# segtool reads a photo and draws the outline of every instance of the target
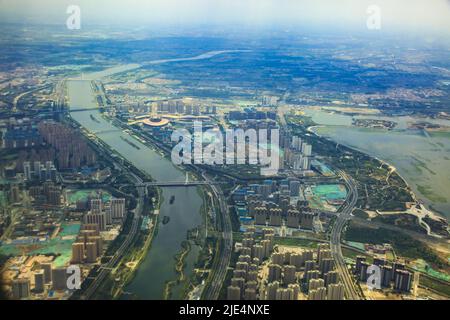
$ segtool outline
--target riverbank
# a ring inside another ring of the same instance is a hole
[[[394,166],[413,191],[418,201],[423,202],[428,209],[438,215],[450,220],[450,193],[448,193],[448,181],[450,181],[450,150],[447,146],[450,142],[450,135],[444,132],[426,133],[422,130],[411,129],[411,123],[426,121],[434,125],[445,126],[450,126],[449,120],[431,118],[415,115],[392,116],[383,114],[370,116],[358,114],[357,115],[331,114],[326,110],[319,108],[302,107],[304,119],[309,119],[306,127],[310,127],[310,133],[314,132],[333,141],[378,158]],[[398,125],[392,130],[386,130],[375,128],[360,128],[352,126],[353,119],[374,119],[395,121]]]
[[[211,262],[215,253],[211,250],[211,238],[208,242],[208,226],[213,226],[212,217],[208,214],[212,210],[211,195],[206,191],[204,187],[197,187],[197,193],[203,200],[200,210],[200,214],[204,222],[196,228],[189,231],[186,240],[182,244],[182,249],[175,257],[176,263],[175,268],[178,278],[166,283],[164,298],[168,299],[172,298],[175,287],[179,286],[176,291],[181,294],[180,298],[184,299],[195,296],[200,297],[204,288],[200,285],[205,282],[209,272],[205,271]],[[190,275],[185,271],[193,269]]]
[[[133,278],[137,269],[146,255],[151,246],[152,241],[157,229],[159,219],[159,215],[153,214],[158,211],[159,211],[160,205],[164,199],[162,198],[161,188],[155,188],[156,192],[156,197],[152,200],[151,211],[145,212],[149,205],[148,203],[144,203],[144,207],[142,211],[148,214],[145,216],[152,216],[151,226],[148,230],[149,232],[146,236],[144,231],[141,228],[133,241],[133,245],[129,252],[119,260],[116,267],[111,271],[111,275],[100,287],[98,291],[102,295],[108,295],[108,291],[112,298],[116,299],[122,295],[123,289]],[[114,150],[110,150],[109,146],[98,140],[97,143],[102,144],[103,147],[111,151],[111,154],[115,154],[120,158],[123,163],[127,163],[128,167],[136,174],[143,176],[152,181],[154,179],[147,173],[142,172],[130,163]],[[80,126],[82,125],[70,117],[66,120]],[[88,132],[84,132],[81,130],[90,143],[96,144],[89,139]],[[142,218],[138,223],[143,223]],[[142,241],[141,237],[145,238]]]
[[[114,299],[120,298],[123,294],[123,290],[134,278],[139,267],[147,255],[148,251],[151,249],[151,245],[155,235],[157,232],[157,227],[159,223],[159,214],[156,214],[159,210],[161,204],[163,200],[160,188],[157,188],[157,195],[156,206],[154,203],[154,209],[151,213],[153,216],[149,234],[145,238],[143,247],[137,247],[137,252],[131,255],[136,257],[128,262],[124,261],[120,262],[130,270],[126,275],[122,282],[123,283],[118,284],[119,289],[113,295]]]
[[[380,165],[385,166],[389,169],[390,175],[395,173],[403,182],[415,203],[421,207],[420,210],[415,210],[412,208],[402,211],[385,211],[379,212],[380,214],[392,212],[399,212],[408,213],[416,216],[421,222],[424,217],[428,215],[428,217],[439,222],[442,218],[447,219],[445,216],[442,216],[438,213],[434,212],[431,208],[427,208],[425,204],[420,201],[408,182],[397,169],[395,166],[388,162],[376,156],[368,155],[380,163]],[[325,139],[334,143],[339,143],[331,138],[321,135],[317,132],[317,128],[318,129],[327,127],[323,125],[318,125],[314,126],[307,127],[307,131],[313,134],[318,138]],[[350,145],[342,144],[349,148],[365,154],[367,154],[365,151]],[[388,176],[387,180],[390,178]]]
[[[187,240],[182,243],[182,249],[180,253],[176,255],[175,260],[177,261],[175,265],[175,270],[179,276],[177,279],[170,281],[167,282],[164,291],[164,299],[166,300],[170,299],[172,292],[172,287],[184,281],[185,281],[186,277],[184,273],[185,264],[185,260],[191,249],[191,245],[189,241]]]
[[[202,222],[199,213],[202,200],[197,194],[195,187],[176,188],[164,187],[161,191],[162,197],[168,201],[161,200],[160,209],[161,216],[170,216],[170,222],[164,225],[158,221],[154,226],[157,230],[153,236],[151,245],[146,255],[142,255],[138,267],[133,270],[133,277],[127,276],[128,282],[123,291],[140,299],[162,299],[165,283],[177,277],[174,269],[170,268],[174,262],[172,257],[178,253],[187,232]],[[71,113],[71,117],[79,124],[90,139],[105,146],[110,150],[109,154],[118,159],[126,159],[127,166],[140,171],[134,173],[142,177],[141,172],[156,181],[185,181],[184,171],[174,165],[160,154],[126,131],[103,118],[92,96],[90,81],[67,81],[69,101],[69,107],[83,106],[86,110]],[[172,206],[167,203],[171,196],[175,196],[176,200]],[[135,148],[126,142],[121,137],[133,142],[139,149]],[[101,123],[93,122],[89,115],[94,115]]]

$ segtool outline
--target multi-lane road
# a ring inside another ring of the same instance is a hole
[[[337,218],[331,232],[330,239],[330,247],[332,255],[335,261],[336,269],[339,272],[340,278],[344,286],[345,298],[353,300],[363,299],[350,274],[343,257],[341,245],[341,235],[347,221],[352,217],[351,213],[356,204],[358,197],[357,189],[352,178],[348,176],[345,172],[339,171],[338,173],[345,182],[348,187],[348,194],[345,203],[337,216]],[[285,127],[287,126],[285,115],[286,110],[282,107],[278,107],[278,115],[282,126]]]
[[[357,300],[365,298],[361,294],[352,278],[344,260],[341,247],[341,235],[347,221],[352,217],[351,213],[356,204],[358,197],[357,189],[352,178],[348,176],[345,172],[339,171],[340,176],[343,178],[348,187],[348,194],[345,203],[337,217],[336,221],[331,232],[330,240],[330,244],[332,255],[336,263],[336,268],[340,275],[341,280],[344,285],[345,298],[353,300]],[[205,299],[211,300],[218,299],[221,288],[225,279],[231,256],[233,243],[231,223],[225,198],[221,190],[215,184],[211,184],[212,189],[219,202],[220,212],[222,224],[222,240],[223,246],[218,253],[219,255],[218,263],[214,266],[214,270],[211,270],[212,276],[208,279],[208,283],[204,295]],[[206,181],[212,181],[204,174],[201,174]]]
[[[222,229],[221,230],[221,244],[219,252],[215,253],[219,255],[217,264],[214,265],[214,269],[211,269],[211,275],[208,279],[207,285],[205,289],[204,298],[208,300],[217,300],[219,297],[220,291],[226,276],[231,257],[233,242],[231,220],[228,211],[228,205],[221,189],[216,186],[215,184],[211,183],[212,190],[218,200],[220,209],[219,211]],[[203,178],[210,183],[211,179],[206,174],[202,173]]]
[[[345,203],[338,214],[330,235],[330,245],[332,256],[335,260],[336,270],[339,272],[340,278],[344,286],[345,298],[352,300],[358,300],[363,298],[360,293],[355,283],[352,278],[344,260],[341,247],[341,235],[346,223],[351,217],[351,213],[356,204],[358,197],[357,189],[352,178],[342,171],[339,171],[339,175],[343,178],[348,188],[348,194]]]
[[[100,265],[100,270],[97,275],[90,284],[88,288],[86,288],[81,298],[84,299],[90,299],[111,271],[117,264],[130,247],[132,244],[139,229],[140,219],[143,210],[146,193],[146,187],[137,187],[139,196],[138,198],[137,205],[134,211],[133,221],[124,241],[108,262],[101,266]],[[142,185],[143,181],[140,177],[128,170],[123,166],[116,162],[115,165],[120,167],[123,171],[127,173],[131,180],[137,185]]]

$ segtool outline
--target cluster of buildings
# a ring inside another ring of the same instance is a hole
[[[16,220],[14,218],[12,231],[9,236],[13,244],[16,243],[30,244],[36,242],[45,241],[52,237],[53,232],[57,229],[60,224],[62,214],[61,207],[65,202],[65,189],[60,185],[56,184],[52,181],[46,181],[42,183],[32,185],[22,190],[19,183],[10,183],[8,193],[8,202],[13,205],[16,213]],[[28,208],[22,206],[23,201],[30,201],[33,205],[32,209]]]
[[[274,234],[272,229],[264,229],[262,241],[256,242],[256,232],[255,228],[249,227],[243,235],[242,245],[239,249],[239,256],[233,274],[230,285],[227,288],[227,300],[264,300],[264,293],[261,289],[261,277],[259,276],[259,272],[262,262],[270,257],[273,250],[274,242]]]
[[[230,121],[243,120],[264,120],[268,119],[272,120],[276,120],[277,115],[276,112],[272,111],[263,111],[257,110],[253,108],[246,108],[242,111],[230,111],[228,114],[228,118]]]
[[[44,210],[24,210],[21,215],[20,219],[14,222],[14,227],[9,237],[11,244],[21,245],[36,244],[47,240],[52,237],[52,236],[60,224],[61,212],[52,210],[48,211]]]
[[[290,251],[289,249],[273,254],[269,266],[267,293],[267,299],[272,300],[280,300],[279,291],[281,286],[295,286],[299,291],[294,291],[294,294],[302,293],[308,300],[344,300],[344,287],[339,281],[338,273],[334,269],[334,261],[331,257],[331,252],[327,244],[319,244],[316,253],[312,250],[303,250]],[[287,290],[281,290],[283,294]],[[281,299],[284,300],[282,294]]]
[[[29,118],[15,119],[17,118],[11,118],[5,123],[6,131],[2,138],[2,144],[4,148],[9,149],[13,149],[20,148],[37,146],[41,144],[42,138],[39,134],[38,130],[34,121]]]
[[[288,228],[296,229],[300,228],[309,230],[313,229],[316,215],[310,208],[303,194],[302,187],[300,180],[292,177],[279,181],[267,179],[261,184],[253,184],[236,190],[232,196],[238,214],[242,225],[254,225],[280,227],[284,226]]]
[[[116,222],[122,223],[124,219],[126,213],[125,206],[125,198],[113,198],[107,203],[103,203],[102,199],[91,199],[89,203],[89,211],[84,215],[83,220],[85,224],[93,224],[97,225],[100,231],[105,231],[108,225],[110,225]]]
[[[144,105],[138,104],[132,107],[126,106],[118,106],[115,111],[115,115],[123,120],[127,120],[138,115],[150,115],[148,114],[157,115],[155,114],[164,115],[181,115],[190,116],[211,115],[215,115],[217,112],[217,107],[213,105],[202,106],[198,104],[186,103],[181,99],[177,99],[173,100],[163,100]]]
[[[25,180],[30,181],[39,181],[41,182],[49,180],[56,182],[57,178],[57,170],[53,162],[54,161],[46,161],[44,165],[39,161],[33,161],[33,167],[30,161],[24,161],[23,164],[23,168],[24,176]]]
[[[0,231],[4,232],[7,226],[10,226],[10,231],[7,238],[2,243],[14,246],[31,246],[35,245],[39,246],[44,245],[51,239],[53,239],[55,235],[59,230],[64,213],[61,206],[65,203],[65,190],[59,185],[54,184],[52,181],[47,181],[41,184],[31,186],[23,190],[19,189],[19,184],[15,183],[10,184],[9,198],[14,207],[9,207],[6,211],[2,218],[2,227]],[[29,201],[32,205],[31,209],[22,205],[24,201]],[[14,214],[15,219],[11,219]]]
[[[57,166],[59,170],[79,168],[83,165],[91,166],[96,163],[96,155],[94,151],[81,136],[72,129],[60,123],[49,121],[43,121],[39,123],[38,128],[40,134],[48,145],[52,146],[56,151],[56,156]]]
[[[237,248],[239,255],[230,284],[227,288],[227,299],[232,300],[298,300],[303,297],[312,300],[344,300],[344,288],[334,267],[334,261],[331,256],[328,244],[320,244],[316,251],[276,246],[274,249],[274,236],[273,229],[262,229],[262,239],[258,241],[256,237],[255,228],[249,228],[243,235],[242,243]]]
[[[284,147],[284,159],[286,167],[292,169],[297,172],[301,172],[305,175],[311,175],[312,145],[307,143],[297,136],[292,136],[292,139],[288,134],[284,134],[280,139],[282,140],[282,144]]]
[[[94,223],[90,224],[86,223],[82,225],[76,241],[72,245],[72,256],[71,263],[75,264],[90,263],[95,263],[98,257],[101,257],[103,250],[103,240],[100,234],[100,230],[99,225]]]
[[[68,266],[78,265],[80,269],[88,272],[92,265],[96,264],[102,256],[106,247],[105,242],[109,240],[105,232],[109,226],[117,222],[122,224],[125,214],[125,199],[112,199],[106,204],[99,199],[91,199],[89,203],[89,211],[82,214],[82,225],[73,233],[64,231],[69,225],[60,226],[61,213],[54,211],[34,211],[22,213],[20,221],[15,226],[8,242],[9,246],[15,245],[24,246],[35,245],[39,246],[54,245],[56,239],[67,243],[67,252],[61,252],[63,256],[67,255],[67,259],[56,258],[52,255],[19,255],[8,260],[2,272],[0,282],[7,285],[10,297],[14,299],[56,299],[67,298],[71,293],[67,283],[69,277]]]
[[[302,281],[306,292],[307,291],[309,300],[344,300],[344,286],[339,280],[339,275],[334,266],[334,260],[331,255],[331,251],[328,244],[324,243],[318,244],[316,256],[312,255],[313,251],[310,251],[305,258],[310,259],[308,260],[304,259],[304,263],[302,263],[304,267],[303,277]]]
[[[57,182],[60,171],[69,178],[65,180],[95,179],[99,181],[108,176],[109,170],[98,171],[92,175],[84,173],[91,171],[74,171],[84,166],[92,167],[98,165],[95,152],[82,137],[70,128],[62,124],[51,121],[43,121],[34,126],[37,131],[34,135],[39,138],[39,144],[25,145],[16,151],[18,155],[14,162],[8,163],[3,167],[3,176],[8,179],[23,179],[29,184],[34,184],[40,182],[50,181]]]
[[[19,149],[15,167],[4,167],[5,177],[13,178],[17,172],[23,172],[25,177],[29,181],[33,181],[38,180],[43,181],[56,179],[56,167],[60,170],[78,168],[84,165],[90,166],[95,164],[96,160],[95,152],[90,148],[84,139],[70,128],[60,123],[49,121],[42,121],[36,124],[33,120],[26,118],[19,119],[11,118],[5,125],[5,132],[2,136],[2,144],[5,149]]]
[[[58,206],[62,205],[65,201],[65,194],[64,190],[61,185],[56,184],[52,181],[47,181],[42,184],[38,185],[30,186],[28,193],[32,198],[34,204],[39,205],[43,205]]]
[[[379,284],[381,288],[388,289],[393,288],[395,292],[408,293],[412,290],[414,274],[406,269],[405,264],[397,261],[393,263],[391,263],[381,258],[374,258],[373,264],[368,263],[365,256],[357,256],[354,271],[354,273],[358,280],[366,283],[370,275],[369,268],[373,265],[378,266],[380,270],[380,275]]]
[[[237,110],[228,112],[226,117],[231,127],[238,129],[249,130],[247,129],[259,130],[264,129],[269,130],[274,129],[278,129],[278,125],[276,121],[277,114],[272,111],[268,111],[258,110],[254,108],[244,108],[244,111]]]
[[[298,294],[300,293],[309,300],[344,300],[344,289],[343,284],[339,282],[339,277],[337,272],[334,268],[334,260],[332,259],[328,244],[319,244],[316,253],[312,250],[298,250],[288,249],[272,254],[271,261],[268,267],[268,274],[266,290],[266,297],[270,300],[276,300],[280,299],[279,288],[286,285],[297,288],[298,292],[294,290],[294,297],[298,299]],[[283,293],[280,297],[283,299]],[[281,290],[282,293],[286,290]]]
[[[272,96],[264,95],[261,99],[261,105],[264,106],[272,107],[277,106],[280,99],[276,96]]]
[[[9,281],[10,289],[10,298],[18,300],[23,299],[40,298],[55,299],[68,298],[70,289],[68,286],[68,280],[70,273],[66,267],[55,266],[50,257],[40,256],[31,257],[23,256],[16,259],[18,260],[14,262],[17,266],[17,268],[28,269],[22,271],[19,276]],[[14,270],[13,266],[10,266],[9,270]]]
[[[21,199],[21,193],[20,188],[18,183],[12,183],[9,185],[8,198],[9,203],[13,204],[18,203]]]
[[[18,173],[24,174],[24,163],[29,162],[33,177],[34,162],[38,162],[42,165],[46,165],[47,161],[51,161],[53,165],[55,165],[54,161],[56,158],[56,153],[55,149],[51,148],[44,148],[42,147],[36,148],[23,148],[17,151],[18,156],[15,161],[15,165],[9,165],[4,168],[4,174],[6,178],[16,178]]]
[[[64,299],[69,297],[72,291],[68,286],[68,280],[71,274],[67,268],[74,266],[84,274],[89,272],[103,254],[107,242],[113,241],[119,233],[126,214],[126,200],[113,198],[105,202],[97,197],[84,201],[84,191],[80,190],[80,196],[69,197],[64,184],[68,181],[87,181],[79,178],[93,173],[92,167],[100,168],[95,152],[82,136],[73,129],[63,124],[49,120],[23,119],[11,119],[0,124],[2,133],[2,147],[16,149],[10,151],[18,156],[4,164],[1,174],[7,181],[6,187],[0,194],[0,229],[2,252],[9,257],[1,267],[0,278],[0,285],[8,298],[19,299]],[[99,180],[110,174],[110,169],[96,172]],[[78,197],[76,207],[69,204]]]
[[[156,108],[156,112],[160,114],[178,114],[191,115],[198,116],[202,114],[217,114],[217,106],[201,106],[197,104],[185,103],[181,100],[169,100],[167,101],[161,101],[155,102],[152,106],[152,108]]]

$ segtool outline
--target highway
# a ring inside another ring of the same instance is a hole
[[[152,186],[157,187],[183,187],[196,186],[200,186],[218,184],[224,184],[224,182],[216,181],[190,181],[186,182],[178,181],[158,182],[157,181],[153,182],[145,182],[140,184],[134,185],[132,186],[143,187],[148,187]],[[125,184],[118,185],[122,187],[125,186],[129,186],[126,184]]]
[[[222,244],[217,265],[209,279],[210,281],[207,289],[207,299],[217,299],[219,295],[221,287],[224,281],[230,261],[233,243],[232,238],[232,233],[231,220],[228,213],[228,207],[224,196],[221,190],[216,187],[214,181],[207,178],[207,182],[191,182],[179,184],[178,182],[174,183],[157,183],[151,184],[145,183],[138,177],[121,165],[117,163],[115,164],[120,167],[132,177],[133,185],[137,187],[139,193],[139,197],[137,205],[130,230],[121,246],[109,261],[100,267],[100,271],[84,292],[82,298],[89,299],[98,289],[113,267],[119,262],[123,255],[129,248],[139,228],[140,217],[143,209],[144,193],[148,185],[161,186],[175,186],[210,185],[215,195],[219,202],[222,228]],[[142,67],[140,65],[132,64],[123,66],[115,67],[100,72],[92,73],[86,77],[81,76],[81,79],[99,80],[105,77]],[[225,50],[221,51],[213,51],[193,57],[150,61],[150,64],[159,64],[171,62],[188,61],[208,59],[220,54],[240,52],[244,50]],[[110,154],[110,150],[104,150],[103,154]],[[104,147],[96,143],[100,149]],[[65,86],[60,85],[60,90]],[[71,109],[70,111],[80,111]],[[63,96],[62,90],[60,95]],[[128,129],[131,127],[124,126]]]
[[[80,299],[90,299],[103,282],[110,272],[116,265],[127,251],[132,243],[139,229],[140,219],[143,209],[145,196],[147,191],[146,186],[143,185],[143,180],[124,166],[112,159],[111,160],[114,164],[124,172],[126,172],[135,185],[141,185],[141,187],[136,187],[139,195],[132,222],[130,229],[124,241],[108,262],[101,266],[97,275],[90,284],[88,288],[85,289]],[[94,143],[97,148],[99,148],[104,155],[109,155],[110,153],[102,144],[92,139],[89,139]],[[82,132],[87,133],[83,129]]]
[[[33,89],[22,93],[18,95],[13,99],[13,103],[12,112],[17,112],[18,110],[18,104],[20,99],[25,96],[29,94],[43,89],[49,88],[53,85],[52,84],[49,84],[39,87]]]
[[[207,285],[205,291],[204,298],[207,300],[217,300],[219,297],[220,291],[225,279],[230,261],[233,247],[233,238],[231,220],[228,211],[228,206],[222,191],[216,186],[206,174],[202,173],[203,178],[208,182],[211,183],[212,190],[219,202],[221,219],[222,225],[222,234],[223,248],[221,245],[219,252],[216,253],[220,255],[219,258],[218,263],[211,268],[212,275],[207,279]]]
[[[141,186],[137,188],[139,196],[136,207],[134,211],[134,215],[132,223],[129,231],[124,241],[119,248],[108,262],[100,267],[100,270],[98,274],[90,284],[88,288],[84,292],[81,298],[84,299],[90,299],[99,287],[110,272],[116,265],[127,251],[132,243],[139,229],[140,219],[143,209],[144,205],[144,201],[146,193],[146,188]],[[123,171],[128,173],[129,177],[138,185],[143,183],[142,179],[119,164],[115,162],[115,165],[119,166]]]
[[[338,173],[348,186],[348,193],[347,198],[338,215],[330,234],[330,247],[333,259],[335,260],[336,269],[344,286],[344,292],[346,299],[355,300],[363,299],[360,294],[345,263],[345,261],[342,253],[341,242],[341,235],[347,221],[352,217],[351,213],[356,204],[358,197],[358,193],[353,180],[343,171],[339,170]],[[282,128],[287,126],[285,115],[286,108],[278,106],[278,115]]]
[[[344,286],[344,294],[347,299],[354,300],[364,299],[360,294],[358,289],[351,276],[346,265],[342,252],[341,243],[341,235],[347,221],[352,217],[351,213],[356,204],[358,197],[358,193],[353,180],[343,171],[339,170],[338,173],[348,186],[348,193],[347,198],[336,219],[330,235],[330,247],[333,259],[335,260],[336,270],[339,272],[340,278]],[[286,127],[287,125],[285,116],[286,108],[278,106],[278,115],[282,127]]]
[[[356,204],[358,197],[357,189],[353,180],[344,172],[339,170],[339,174],[345,181],[348,187],[348,194],[345,203],[338,214],[330,235],[330,245],[332,256],[335,260],[336,270],[339,272],[340,278],[344,286],[345,297],[350,300],[356,300],[363,299],[360,294],[345,263],[341,246],[341,235],[346,223],[351,217],[351,213]]]

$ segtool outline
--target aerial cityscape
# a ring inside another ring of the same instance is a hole
[[[215,0],[93,1],[42,1],[39,8],[30,0],[0,1],[0,262],[0,300],[326,300],[377,300],[450,300],[450,18],[449,0],[409,1],[324,0],[234,1]]]

